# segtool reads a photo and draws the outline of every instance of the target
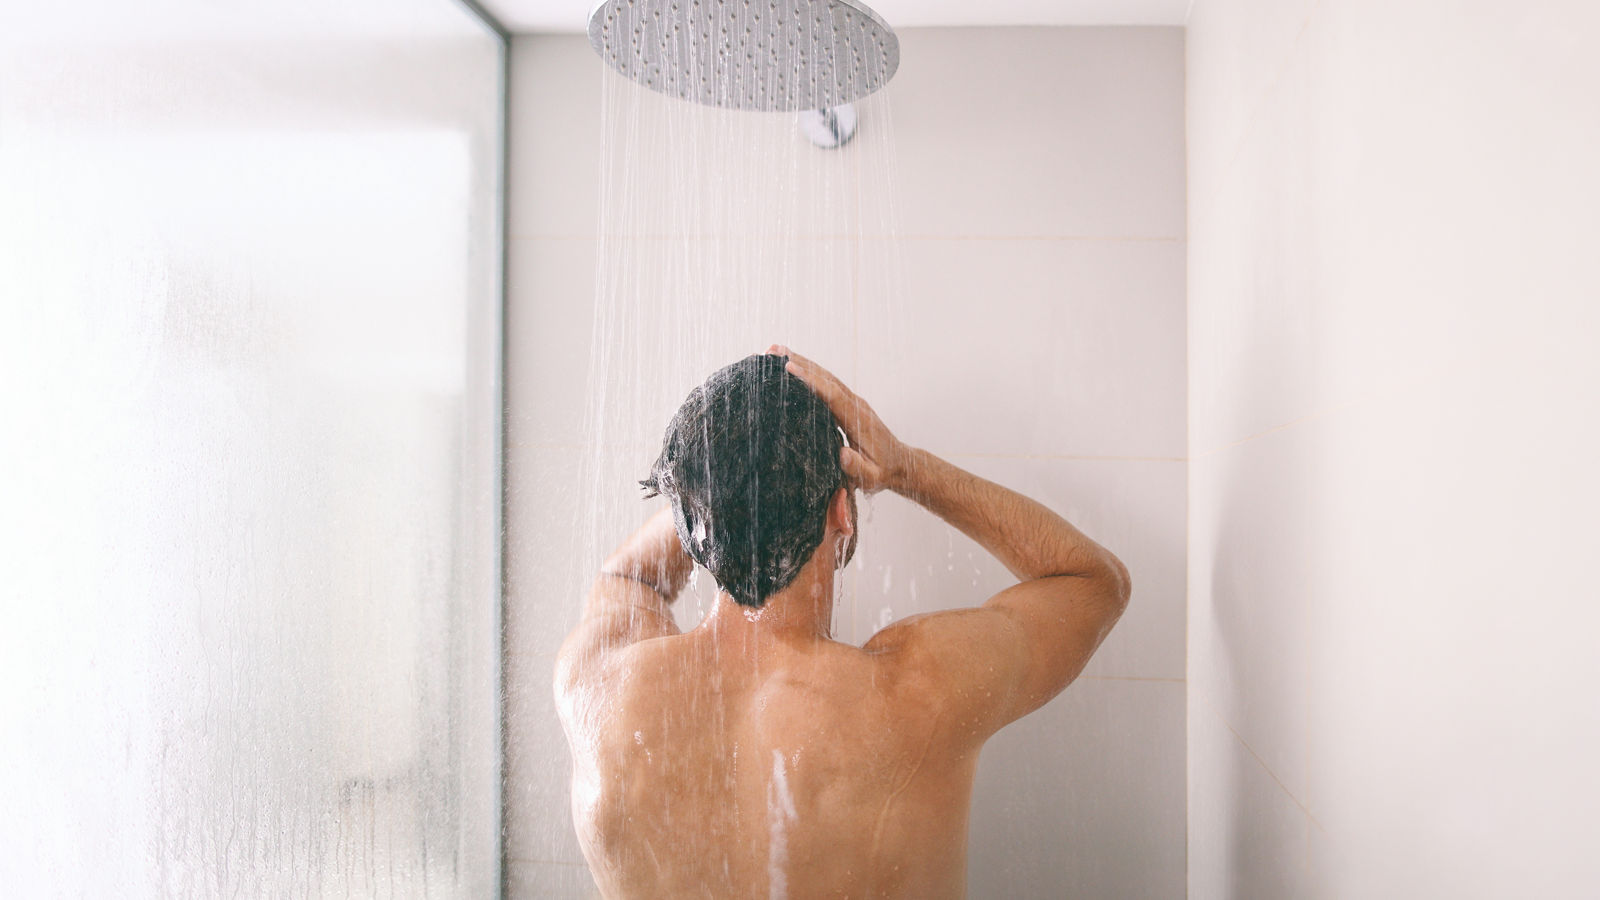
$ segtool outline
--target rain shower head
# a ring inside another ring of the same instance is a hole
[[[591,44],[611,68],[656,91],[711,106],[735,109],[773,111],[822,110],[863,98],[885,85],[899,66],[899,43],[894,31],[875,12],[856,0],[602,0],[592,13],[587,30]]]

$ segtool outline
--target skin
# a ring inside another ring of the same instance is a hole
[[[1118,559],[1046,507],[899,441],[864,401],[823,368],[776,345],[769,352],[790,356],[789,368],[827,402],[850,441],[841,458],[848,480],[829,505],[823,542],[793,582],[757,611],[737,605],[725,592],[698,628],[681,634],[669,610],[694,567],[674,532],[669,509],[657,514],[606,561],[587,598],[582,621],[563,646],[557,664],[555,693],[574,757],[573,812],[582,848],[603,894],[608,898],[753,897],[955,898],[964,896],[968,810],[979,749],[992,734],[1056,696],[1076,677],[1127,606],[1129,575]],[[899,492],[968,534],[1006,565],[1020,582],[976,607],[916,616],[891,624],[859,648],[830,639],[835,574],[852,553],[857,534],[853,490]]]

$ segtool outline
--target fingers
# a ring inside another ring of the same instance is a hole
[[[789,361],[786,366],[786,370],[798,377],[827,401],[829,397],[823,393],[818,374],[825,374],[825,370],[781,344],[773,344],[768,348],[768,353],[788,357]]]
[[[799,378],[827,402],[832,406],[834,401],[833,396],[837,392],[821,378],[822,370],[790,351],[788,355],[789,360],[786,366],[787,371]]]
[[[787,370],[808,385],[827,405],[853,442],[857,440],[858,430],[866,416],[864,402],[839,379],[825,368],[781,345],[774,344],[771,349],[789,357]]]
[[[789,357],[789,370],[798,375],[797,367],[804,370],[808,373],[813,373],[838,381],[828,371],[813,361],[780,344],[774,344],[769,347],[768,353]],[[812,379],[805,378],[809,384]]]
[[[789,357],[786,370],[802,380],[827,406],[845,433],[850,445],[841,449],[840,463],[849,481],[868,494],[888,488],[900,463],[902,447],[867,403],[824,367],[780,344],[772,344],[768,352]]]
[[[789,362],[787,369],[806,383],[832,407],[853,399],[853,395],[838,378],[819,365],[804,357],[788,351]],[[837,415],[842,411],[835,407],[834,411]]]
[[[841,466],[850,482],[867,493],[875,493],[882,483],[882,469],[856,450],[847,447],[841,449]]]
[[[852,476],[859,476],[860,472],[860,456],[848,447],[842,447],[840,453],[840,458],[841,466],[846,473]]]
[[[862,422],[862,403],[848,388],[819,368],[813,368],[791,361],[789,371],[805,383],[821,398],[853,443],[859,442],[859,435]]]

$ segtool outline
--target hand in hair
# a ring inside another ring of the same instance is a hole
[[[842,450],[841,465],[855,486],[869,494],[885,489],[898,490],[911,455],[907,446],[898,440],[867,403],[834,375],[816,363],[780,345],[773,345],[768,352],[789,357],[787,370],[806,383],[827,405],[845,432],[850,445]]]

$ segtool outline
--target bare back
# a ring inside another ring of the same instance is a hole
[[[660,510],[604,563],[585,602],[584,616],[557,656],[556,689],[574,761],[573,810],[581,845],[599,886],[610,898],[962,897],[965,887],[967,819],[978,751],[989,736],[1057,696],[1078,674],[1127,605],[1131,584],[1120,560],[1039,503],[897,441],[864,403],[828,371],[779,347],[788,369],[823,399],[850,443],[839,451],[849,482],[836,488],[821,519],[821,542],[788,584],[741,608],[725,589],[701,626],[680,634],[670,610],[694,568],[669,510]],[[860,649],[823,638],[831,631],[835,571],[847,563],[855,545],[854,490],[896,490],[983,545],[1020,580],[980,606],[919,615],[892,623]]]
[[[785,642],[768,637],[758,646],[718,646],[710,628],[631,644],[571,696],[564,712],[575,758],[574,811],[581,842],[597,881],[608,897],[959,897],[964,894],[967,815],[978,742],[958,738],[960,724],[942,720],[939,702],[898,670],[896,653],[869,651],[830,641]]]

